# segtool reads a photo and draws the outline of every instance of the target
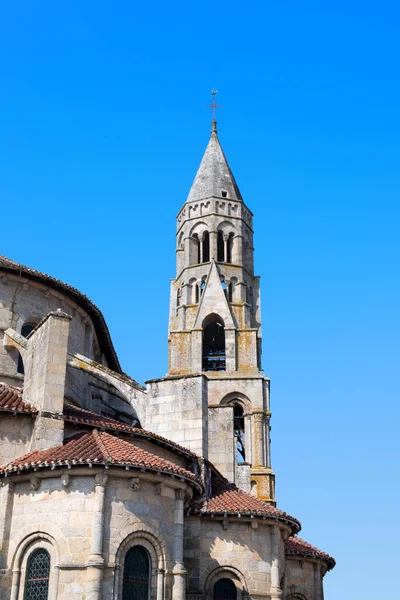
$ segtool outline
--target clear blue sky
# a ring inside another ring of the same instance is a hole
[[[175,217],[188,192],[209,136],[209,90],[217,86],[222,107],[218,120],[220,138],[247,204],[255,214],[256,271],[262,278],[264,354],[264,371],[272,378],[273,464],[276,471],[278,505],[302,520],[304,538],[335,556],[338,567],[325,578],[326,600],[398,600],[399,472],[399,256],[400,10],[398,2],[341,1],[329,2],[130,2],[126,1],[40,2],[3,0],[0,9],[0,163],[1,253],[64,280],[85,292],[104,311],[124,370],[139,381],[166,374],[169,278],[174,276]]]

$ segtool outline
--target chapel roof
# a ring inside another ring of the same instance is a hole
[[[37,450],[14,460],[0,468],[0,475],[26,470],[42,468],[83,465],[127,466],[134,468],[143,469],[178,476],[200,485],[199,481],[195,474],[186,469],[137,446],[114,436],[106,432],[94,429],[90,432],[81,432],[65,440],[63,445],[44,450]]]
[[[138,426],[133,426],[104,415],[100,415],[82,408],[74,406],[70,404],[64,404],[64,418],[66,421],[98,428],[110,431],[132,434],[136,437],[140,437],[159,442],[164,446],[167,446],[174,450],[187,455],[192,458],[196,458],[196,454],[175,442],[157,434],[146,430]]]
[[[285,542],[285,554],[289,555],[316,558],[323,560],[327,563],[328,569],[329,571],[335,567],[336,563],[335,559],[328,554],[313,546],[304,540],[296,536],[290,536]]]
[[[201,200],[211,197],[223,197],[222,191],[226,192],[226,198],[238,201],[242,201],[242,197],[218,138],[216,128],[216,122],[213,120],[213,127],[210,139],[197,172],[187,199],[188,202]]]
[[[109,368],[119,373],[123,373],[105,320],[99,308],[84,294],[77,289],[51,276],[16,262],[4,256],[0,255],[0,270],[3,270],[26,276],[32,279],[50,286],[66,294],[72,298],[87,311],[91,318],[95,327],[98,337],[100,346],[106,357]]]
[[[35,415],[38,411],[36,407],[22,400],[22,391],[20,388],[12,386],[3,382],[0,382],[0,411],[6,412],[30,414]]]
[[[285,512],[257,498],[233,484],[226,479],[210,464],[211,474],[210,486],[205,486],[209,488],[209,493],[199,501],[193,502],[189,511],[201,515],[219,515],[252,516],[271,518],[282,520],[288,523],[296,534],[301,529],[301,525],[298,520]]]

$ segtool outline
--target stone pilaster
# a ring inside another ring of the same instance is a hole
[[[0,569],[5,568],[6,564],[7,549],[10,537],[11,518],[14,495],[14,484],[9,481],[4,481],[0,483]]]
[[[173,568],[173,577],[172,600],[185,600],[186,594],[186,575],[187,573],[183,561],[183,543],[184,521],[184,501],[185,493],[183,489],[178,489],[175,493],[174,520],[174,535],[173,558],[174,565]]]
[[[104,564],[103,549],[104,508],[105,493],[108,477],[105,473],[99,473],[95,475],[95,492],[92,528],[91,553],[89,557],[87,565],[88,569],[88,579],[86,600],[100,600],[101,596],[101,586],[103,575]]]
[[[279,527],[276,525],[270,527],[271,545],[271,587],[270,594],[271,600],[281,600],[283,593],[280,587],[281,573],[281,569],[279,553],[279,548],[280,534]]]

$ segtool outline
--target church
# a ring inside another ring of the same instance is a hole
[[[253,214],[244,202],[219,141],[216,123],[213,119],[211,136],[188,196],[176,219],[176,275],[170,286],[168,374],[140,384],[122,371],[103,313],[82,292],[50,276],[0,255],[0,600],[323,600],[323,578],[335,565],[334,558],[300,538],[301,522],[278,507],[275,498],[275,476],[270,459],[270,382],[261,369],[261,327],[260,278],[254,274]]]

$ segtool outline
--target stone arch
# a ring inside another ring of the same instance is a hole
[[[51,523],[40,523],[40,524],[28,526],[23,529],[18,536],[14,537],[10,543],[9,555],[12,556],[11,562],[11,566],[13,570],[17,569],[22,555],[27,547],[35,538],[42,539],[46,539],[51,542],[56,550],[57,556],[57,561],[61,559],[66,562],[72,560],[66,540],[62,531],[56,526]]]
[[[198,222],[190,229],[189,233],[189,237],[193,237],[194,234],[200,235],[201,234],[205,232],[203,231],[208,231],[209,228],[205,222]]]
[[[205,598],[211,600],[213,597],[213,589],[216,582],[220,579],[227,578],[232,580],[235,584],[237,591],[237,596],[239,600],[248,596],[248,590],[245,578],[241,571],[230,564],[221,564],[217,567],[209,567],[204,573],[200,581],[201,588],[205,590]]]
[[[150,528],[142,525],[136,525],[133,531],[126,535],[120,544],[116,553],[115,560],[116,560],[115,569],[113,598],[116,600],[122,597],[124,563],[127,552],[134,546],[141,546],[146,550],[150,558],[151,571],[150,590],[150,600],[158,600],[158,592],[164,589],[164,575],[167,568],[172,566],[168,564],[165,542],[159,534],[155,534]]]
[[[166,543],[162,535],[151,527],[141,523],[137,523],[132,526],[124,528],[120,533],[119,540],[115,554],[115,562],[118,563],[121,553],[127,550],[132,544],[132,540],[137,539],[143,539],[148,541],[153,547],[156,554],[158,567],[162,569],[172,569],[172,563],[168,556]]]
[[[221,222],[220,222],[217,227],[217,231],[222,231],[226,234],[227,234],[231,233],[236,234],[236,230],[235,226],[232,222],[225,220]]]
[[[308,600],[308,599],[303,593],[297,592],[292,592],[285,596],[285,600]]]
[[[59,546],[56,538],[42,531],[36,531],[24,537],[17,546],[12,562],[12,577],[11,600],[23,600],[28,561],[34,551],[43,549],[50,555],[50,563],[49,584],[48,593],[50,598],[57,596],[60,556]]]
[[[250,412],[252,408],[252,403],[250,399],[246,395],[241,392],[230,392],[223,397],[220,402],[221,405],[226,405],[231,404],[235,402],[241,405],[246,412]]]

